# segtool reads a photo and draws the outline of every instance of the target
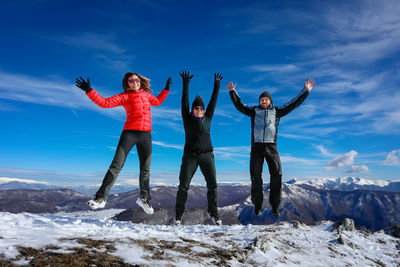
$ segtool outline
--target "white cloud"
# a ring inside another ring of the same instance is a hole
[[[250,157],[250,147],[248,146],[235,146],[231,147],[214,147],[214,154],[216,155],[216,159],[221,160],[227,160],[238,159],[238,160],[242,159],[246,159]]]
[[[74,35],[57,35],[48,37],[50,40],[61,43],[65,45],[74,47],[78,49],[83,49],[96,60],[97,64],[118,72],[129,69],[129,65],[135,57],[132,54],[128,52],[126,48],[122,47],[119,41],[114,33],[81,32]]]
[[[365,165],[361,165],[357,166],[353,165],[350,169],[346,170],[345,173],[350,173],[365,172],[369,172],[369,168]]]
[[[84,107],[89,108],[92,106],[83,91],[76,87],[73,81],[67,81],[60,79],[54,79],[38,78],[25,75],[0,72],[0,98],[24,102],[47,105],[73,108]]]
[[[315,147],[319,150],[322,155],[328,157],[336,157],[339,155],[335,154],[334,154],[330,152],[322,145],[316,145]]]
[[[5,99],[36,104],[78,109],[88,109],[123,122],[126,117],[125,111],[122,107],[118,107],[110,109],[104,109],[100,108],[95,104],[90,101],[83,91],[75,86],[75,80],[67,81],[55,78],[48,79],[44,78],[38,78],[26,75],[0,72],[0,99]],[[171,128],[179,131],[184,127],[179,123],[181,120],[180,110],[178,108],[162,107],[152,107],[152,118],[157,118],[154,123],[171,124]],[[110,96],[108,91],[104,94],[104,90],[97,86],[97,91],[105,97]]]
[[[394,150],[388,153],[384,162],[385,165],[400,166],[400,149],[398,150]]]
[[[0,184],[11,182],[17,182],[30,183],[43,184],[47,185],[50,183],[41,181],[28,179],[14,178],[4,177],[0,177]]]
[[[315,160],[313,160],[302,158],[290,156],[280,156],[282,162],[285,163],[299,163],[303,165],[316,165],[319,163]]]
[[[270,65],[267,64],[263,65],[254,65],[247,67],[248,70],[257,72],[261,72],[280,73],[285,73],[297,71],[299,70],[299,67],[294,64],[280,64]]]
[[[181,145],[168,144],[163,142],[158,141],[154,141],[153,139],[152,143],[155,145],[162,146],[160,147],[172,148],[180,150],[183,150],[183,146]]]
[[[328,163],[325,169],[328,170],[332,170],[341,167],[351,165],[354,163],[354,159],[358,154],[356,151],[352,150],[351,151],[338,158],[335,159]]]

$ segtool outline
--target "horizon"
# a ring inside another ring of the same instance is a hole
[[[34,184],[39,184],[48,186],[52,186],[66,188],[77,188],[81,187],[86,188],[95,188],[99,187],[102,183],[92,184],[77,184],[73,185],[69,184],[55,184],[47,182],[36,180],[25,179],[5,177],[0,177],[0,185],[15,182],[19,183]],[[359,179],[362,181],[371,182],[378,186],[382,186],[381,182],[386,184],[400,182],[400,179],[396,180],[368,179],[360,177],[350,176],[344,176],[342,177],[329,177],[306,180],[296,178],[286,181],[282,181],[282,183],[289,183],[294,182],[302,184],[302,182],[306,183],[324,181],[324,180],[335,181],[335,182],[350,178],[355,180]],[[221,182],[217,182],[218,186],[227,186],[246,185],[251,186],[251,181],[245,182],[237,182],[223,181]],[[139,188],[139,184],[125,183],[115,183],[112,187],[135,188]],[[164,186],[173,187],[178,187],[179,182],[174,183],[150,183],[150,187]],[[205,181],[199,183],[195,182],[191,183],[191,186],[200,186],[202,187],[206,186]],[[111,193],[116,195],[120,191],[112,193],[113,189],[111,189]],[[268,182],[264,182],[264,185],[269,183]]]
[[[92,87],[105,98],[122,92],[121,80],[127,71],[137,72],[151,79],[152,94],[157,96],[163,88],[168,77],[172,77],[171,92],[160,107],[152,107],[153,149],[150,183],[177,184],[185,139],[180,110],[182,87],[181,71],[187,70],[194,75],[189,88],[189,102],[199,93],[208,104],[213,86],[214,73],[221,73],[223,77],[211,129],[218,183],[249,183],[250,135],[250,119],[236,110],[231,102],[226,85],[231,81],[238,83],[236,89],[245,105],[257,105],[259,94],[267,89],[272,95],[274,104],[280,106],[294,98],[301,90],[307,78],[313,78],[317,83],[303,104],[280,120],[277,143],[283,170],[282,180],[355,176],[371,180],[400,181],[400,74],[399,62],[400,56],[400,2],[395,0],[375,1],[347,1],[321,2],[313,0],[303,1],[203,1],[198,2],[125,0],[114,3],[98,0],[95,5],[88,2],[68,1],[6,1],[0,3],[2,45],[0,67],[0,119],[2,123],[0,134],[0,177],[11,177],[58,184],[100,184],[113,158],[125,120],[125,112],[122,108],[100,109],[74,84],[77,77],[90,78]],[[115,184],[138,184],[139,166],[136,148],[133,148]],[[199,168],[193,178],[193,184],[204,184],[204,179]],[[268,165],[264,162],[263,183],[269,183]]]

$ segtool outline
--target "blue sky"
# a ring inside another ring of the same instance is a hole
[[[259,94],[265,90],[272,92],[275,105],[282,105],[298,94],[307,78],[312,77],[317,83],[304,104],[282,119],[279,128],[278,147],[283,167],[283,180],[328,177],[355,176],[373,179],[398,180],[400,171],[400,36],[400,1],[147,1],[143,0],[119,1],[6,1],[0,3],[1,48],[0,53],[0,177],[23,178],[59,184],[99,184],[112,160],[125,119],[123,108],[102,109],[93,104],[74,83],[77,76],[90,77],[93,88],[106,97],[120,93],[122,76],[129,71],[137,72],[151,79],[151,87],[157,95],[170,75],[173,81],[170,94],[160,107],[153,107],[153,135],[152,183],[177,184],[184,142],[184,135],[180,112],[182,83],[179,71],[188,70],[194,74],[190,87],[190,102],[198,93],[208,102],[212,89],[214,72],[220,72],[224,76],[212,125],[212,140],[215,150],[218,182],[249,182],[250,119],[237,111],[231,103],[226,85],[230,81],[237,82],[237,90],[245,104],[256,105]],[[124,184],[138,184],[138,157],[134,147],[117,182]],[[204,183],[199,169],[192,182]],[[264,181],[269,181],[268,167],[264,164]]]

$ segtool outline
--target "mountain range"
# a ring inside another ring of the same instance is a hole
[[[227,225],[240,224],[269,224],[279,221],[289,221],[294,220],[311,225],[324,220],[338,221],[344,218],[352,218],[358,227],[375,231],[396,225],[400,225],[400,197],[399,182],[373,181],[360,178],[348,177],[335,179],[321,179],[307,182],[293,180],[283,184],[282,193],[281,216],[277,219],[272,215],[268,201],[269,193],[269,184],[264,184],[264,209],[262,215],[258,217],[254,215],[254,208],[250,200],[250,184],[220,185],[218,189],[218,200],[219,212],[223,223]],[[79,193],[71,189],[42,189],[38,190],[24,189],[0,190],[0,211],[6,211],[16,213],[24,212],[45,213],[72,212],[88,210],[85,203],[93,196],[86,194]],[[152,215],[145,214],[135,203],[139,193],[138,189],[110,195],[105,209],[121,209],[125,210],[113,217],[117,220],[151,224],[172,224],[174,217],[174,209],[177,186],[151,186],[152,203],[156,213]],[[185,213],[183,217],[183,224],[212,224],[207,215],[207,187],[194,185],[190,187]]]

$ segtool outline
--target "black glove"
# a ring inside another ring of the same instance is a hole
[[[90,81],[88,77],[87,82],[81,77],[79,78],[81,79],[76,79],[76,86],[81,89],[87,93],[89,93],[92,89],[90,85]]]
[[[193,77],[195,75],[190,75],[190,72],[188,71],[184,71],[180,73],[181,76],[183,80],[183,82],[185,82],[189,83],[189,82]]]
[[[214,74],[215,80],[216,83],[217,81],[220,82],[223,78],[222,74],[218,73],[216,73]]]
[[[169,91],[170,90],[170,86],[172,83],[171,77],[170,76],[167,80],[165,87],[165,90]]]

